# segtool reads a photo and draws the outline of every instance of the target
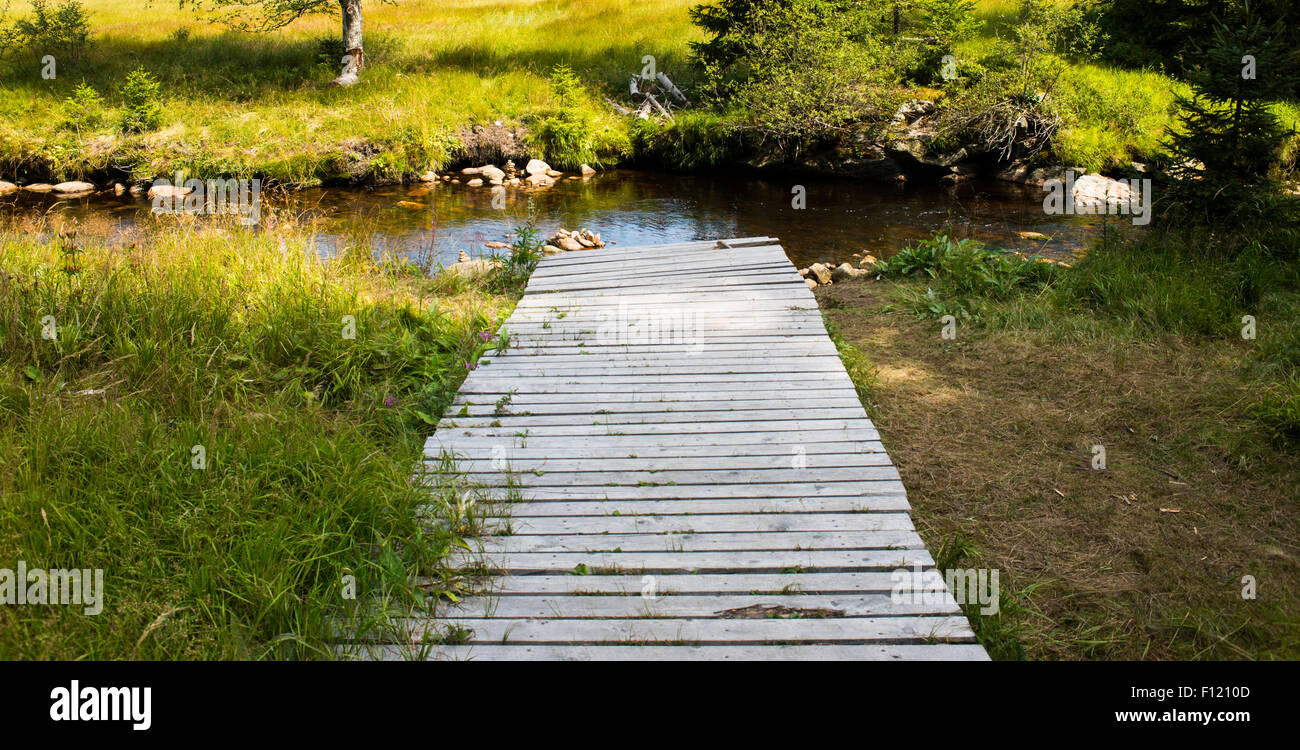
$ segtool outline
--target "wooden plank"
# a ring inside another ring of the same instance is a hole
[[[598,499],[511,503],[489,511],[506,513],[515,518],[592,516],[621,516],[681,514],[763,514],[840,513],[905,512],[910,510],[905,495],[899,492],[852,496],[822,496],[791,498],[722,498],[704,499],[612,500]]]
[[[687,552],[822,550],[924,549],[924,544],[916,533],[910,530],[877,530],[862,532],[838,530],[833,531],[690,533],[627,533],[566,534],[489,536],[476,540],[471,546],[483,554],[522,553]]]
[[[848,570],[889,570],[917,565],[933,565],[933,561],[926,549],[908,549],[894,550],[803,550],[700,552],[557,552],[479,553],[459,550],[452,558],[461,564],[486,566],[491,569],[506,570],[512,574],[561,573],[573,571],[580,565],[595,573],[674,573],[743,571],[748,572],[779,572],[797,569],[821,572],[836,572]]]
[[[756,513],[742,514],[675,516],[660,515],[601,517],[519,518],[508,524],[514,533],[530,535],[601,534],[611,535],[631,533],[652,534],[742,532],[802,532],[912,530],[912,525],[907,515],[898,513],[829,513],[787,514]]]
[[[591,620],[575,619],[492,618],[488,619],[457,618],[449,621],[457,627],[469,629],[469,643],[505,644],[509,643],[554,644],[586,643],[635,644],[673,643],[696,645],[749,643],[757,645],[775,642],[852,643],[890,642],[904,639],[950,643],[973,642],[974,636],[963,616],[899,616],[895,617],[866,617],[783,619],[658,619],[644,618]],[[438,637],[446,633],[446,625],[432,625],[427,619],[407,620],[410,636],[417,641],[424,641],[427,636]]]
[[[989,661],[987,654],[979,645],[940,644],[920,645],[896,644],[874,645],[847,645],[835,644],[811,645],[670,646],[648,645],[629,646],[619,645],[583,646],[561,645],[506,645],[422,646],[385,644],[381,645],[359,645],[352,648],[353,657],[390,661],[423,660],[478,661],[778,661],[804,662],[817,661],[840,662],[869,661]],[[344,651],[341,658],[348,658],[350,652]]]
[[[843,613],[839,617],[934,615],[950,614],[955,603],[945,589],[942,593],[924,597],[892,597],[887,593],[844,595],[642,595],[638,593],[627,596],[539,596],[475,597],[441,609],[439,615],[447,618],[488,619],[556,619],[705,618],[727,619],[721,614],[747,608],[782,607],[819,614],[823,611]]]
[[[609,594],[638,595],[650,584],[661,595],[712,594],[716,595],[765,594],[843,595],[893,592],[914,571],[908,570],[901,575],[893,571],[865,571],[830,573],[757,573],[660,575],[647,579],[639,575],[546,575],[512,576],[484,579],[485,594],[497,598],[516,595],[605,595]],[[932,575],[935,568],[922,569],[921,574]]]

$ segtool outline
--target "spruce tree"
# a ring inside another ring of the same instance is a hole
[[[1243,20],[1232,27],[1216,18],[1209,44],[1194,46],[1187,78],[1193,92],[1191,97],[1177,96],[1179,130],[1170,129],[1168,147],[1175,160],[1168,173],[1175,179],[1171,186],[1172,210],[1214,223],[1230,223],[1258,217],[1273,205],[1279,189],[1272,173],[1281,144],[1290,134],[1269,109],[1270,102],[1284,97],[1294,84],[1289,52],[1282,47],[1280,25],[1266,27],[1247,10]]]

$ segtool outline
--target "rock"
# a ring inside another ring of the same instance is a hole
[[[496,269],[501,267],[501,262],[488,259],[476,259],[456,263],[444,268],[442,272],[469,278],[485,275]]]
[[[124,184],[120,183],[115,183],[113,186],[114,194],[117,196],[122,196],[128,192],[128,188]]]
[[[31,192],[36,192],[45,193],[53,190],[53,185],[46,183],[34,183],[23,186],[23,190]]]
[[[584,247],[578,240],[571,236],[567,237],[562,237],[551,243],[566,251],[578,251],[584,249]]]
[[[808,278],[819,284],[828,284],[832,279],[832,275],[830,269],[826,266],[820,263],[815,263],[808,267]]]
[[[471,259],[467,252],[462,249],[459,251],[458,262],[464,263],[470,261]]]
[[[524,181],[527,185],[541,187],[550,186],[554,184],[554,179],[543,173],[537,173],[535,174],[530,174]]]
[[[183,186],[169,185],[155,185],[148,188],[146,196],[150,199],[161,198],[182,198],[190,193],[191,189]],[[135,194],[134,188],[131,193]]]
[[[596,174],[596,170],[585,163],[581,164],[579,169],[582,176],[589,177]]]
[[[148,190],[148,186],[141,184],[133,184],[127,191],[133,196],[139,196],[146,195]]]
[[[83,181],[68,181],[54,185],[53,192],[63,194],[73,194],[89,192],[95,190],[95,184]]]
[[[506,177],[506,173],[493,165],[488,165],[480,168],[480,175],[485,179],[495,182],[503,181]]]
[[[5,181],[0,181],[0,195],[2,195],[17,191],[19,189],[17,185],[13,183]]]
[[[927,100],[913,99],[901,105],[894,115],[894,120],[906,123],[911,123],[920,118],[934,113],[937,109],[937,105],[932,101]]]
[[[406,208],[416,210],[428,207],[424,203],[413,201],[407,201],[398,201],[396,205]]]
[[[811,278],[806,278],[805,282],[809,290],[815,290],[819,284],[815,280]]]
[[[798,269],[797,273],[800,277],[804,277],[804,278],[808,277],[809,273],[809,269],[805,267],[805,268]]]
[[[831,277],[833,281],[840,282],[866,275],[870,273],[864,269],[854,267],[848,263],[842,263],[831,272]]]
[[[434,182],[439,179],[438,175],[433,171],[427,171],[418,177],[419,181],[424,182]]]
[[[1051,239],[1046,235],[1040,232],[1028,231],[1017,231],[1016,235],[1024,239],[1043,240]]]
[[[484,183],[484,179],[477,177],[475,177],[467,181],[467,186],[474,187],[482,186]]]
[[[480,174],[481,168],[477,167],[467,167],[461,170],[461,174],[466,175],[475,175]]]
[[[553,170],[548,164],[538,159],[532,159],[525,165],[525,171],[529,176],[540,175],[544,175]]]
[[[508,243],[495,241],[484,242],[484,246],[490,249],[506,249],[512,246]]]
[[[513,160],[507,160],[505,167],[506,178],[514,178],[517,172],[517,168]]]
[[[563,172],[554,169],[546,170],[546,175],[553,179],[557,179],[563,175]]]
[[[595,243],[580,234],[574,238],[581,245],[585,248],[594,248],[596,247]]]
[[[512,185],[512,186],[521,184],[520,178],[516,177],[510,177],[504,181],[504,184]]]
[[[874,255],[866,254],[859,263],[860,268],[869,270],[873,268],[878,261],[878,260]]]

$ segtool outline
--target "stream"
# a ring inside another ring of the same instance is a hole
[[[851,254],[867,252],[883,258],[945,226],[995,246],[1063,259],[1079,254],[1102,230],[1105,216],[1047,216],[1043,211],[1041,189],[978,179],[953,186],[901,185],[790,175],[680,174],[615,169],[585,179],[560,179],[553,187],[536,189],[507,188],[503,208],[494,207],[490,189],[446,182],[371,188],[321,188],[261,195],[263,206],[291,215],[314,230],[319,251],[328,255],[349,243],[368,242],[375,250],[442,264],[454,263],[461,249],[476,257],[488,253],[483,242],[507,240],[511,230],[531,217],[545,237],[558,228],[589,228],[617,247],[716,238],[766,235],[780,238],[791,260],[800,268],[814,262],[851,262]],[[130,236],[143,223],[153,223],[149,199],[103,193],[72,199],[22,191],[0,198],[0,212],[19,217],[43,212],[78,221],[86,235]],[[806,208],[792,208],[794,186],[803,186]],[[1047,237],[1022,237],[1019,232],[1036,232]]]

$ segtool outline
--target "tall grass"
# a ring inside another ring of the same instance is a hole
[[[311,658],[328,656],[340,622],[360,627],[388,602],[412,607],[422,599],[410,581],[425,575],[452,592],[457,586],[440,560],[467,530],[462,507],[446,494],[430,496],[411,483],[428,422],[437,418],[489,338],[508,301],[472,290],[440,298],[426,279],[379,274],[374,267],[322,262],[307,239],[288,232],[257,236],[239,230],[162,228],[129,245],[86,243],[48,233],[0,234],[0,519],[0,568],[103,568],[105,586],[103,614],[86,617],[78,607],[0,607],[0,658]],[[440,524],[417,521],[429,504]],[[353,581],[357,598],[344,598]]]

